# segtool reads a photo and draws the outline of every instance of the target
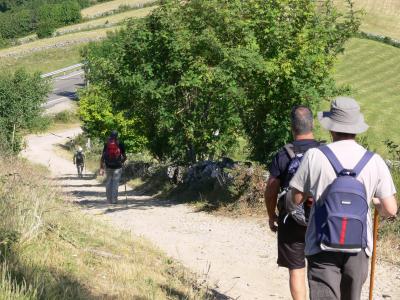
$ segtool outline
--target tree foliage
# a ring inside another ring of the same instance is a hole
[[[12,39],[24,36],[37,31],[39,38],[50,36],[54,31],[55,28],[79,22],[81,19],[80,9],[81,11],[81,5],[87,5],[86,1],[79,0],[69,0],[65,1],[57,0],[53,0],[47,1],[41,0],[22,1],[0,1],[0,10],[2,9],[6,11],[0,14],[0,36],[4,39]]]
[[[100,44],[92,44],[84,53],[89,82],[107,100],[113,114],[123,113],[124,119],[137,119],[136,135],[145,138],[148,149],[157,157],[189,162],[227,153],[235,143],[238,135],[246,134],[252,150],[252,158],[265,163],[270,154],[290,138],[289,111],[293,105],[306,104],[315,109],[320,101],[335,94],[336,88],[330,73],[337,54],[342,51],[344,42],[358,29],[359,21],[350,10],[347,15],[338,14],[329,0],[320,1],[298,0],[237,0],[231,1],[209,0],[205,1],[195,0],[189,1],[167,0],[145,20],[132,23]],[[90,102],[91,98],[89,93],[85,101]]]
[[[31,129],[36,123],[41,116],[42,111],[41,106],[45,101],[49,90],[49,84],[37,74],[31,75],[22,70],[18,70],[13,74],[0,74],[0,134],[2,142],[1,146],[1,150],[18,152],[21,147],[21,135],[22,131]]]
[[[116,129],[119,133],[120,137],[124,140],[127,150],[134,151],[140,151],[145,143],[145,138],[137,134],[137,128],[140,127],[138,121],[134,118],[124,118],[126,112],[122,110],[117,113],[113,112],[112,105],[108,100],[106,95],[97,88],[95,87],[81,93],[80,98],[80,107],[79,109],[81,118],[84,124],[83,129],[93,138],[103,141],[107,138],[111,130]]]

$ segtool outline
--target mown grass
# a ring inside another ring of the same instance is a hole
[[[207,298],[204,291],[196,288],[194,279],[184,268],[165,256],[142,239],[138,238],[132,239],[130,233],[120,231],[106,224],[84,214],[76,207],[63,199],[58,190],[50,184],[43,167],[35,167],[15,158],[0,160],[0,195],[2,200],[0,204],[0,262],[0,299],[203,299]]]
[[[56,35],[62,35],[68,33],[82,31],[106,26],[110,27],[121,23],[128,19],[133,18],[141,18],[147,16],[156,6],[148,7],[137,9],[131,10],[124,12],[96,19],[78,24],[76,24],[60,28],[56,30]]]
[[[389,139],[395,141],[398,145],[400,142],[400,133],[397,127],[400,122],[400,49],[381,43],[369,40],[353,38],[347,43],[345,52],[339,58],[334,75],[338,83],[344,85],[349,85],[352,89],[351,95],[360,103],[367,122],[370,126],[367,134],[369,143],[372,149],[386,156],[387,152],[383,141]],[[324,102],[323,107],[328,108],[329,104]]]
[[[113,30],[117,30],[120,26],[116,26],[112,28],[103,28],[89,31],[85,31],[58,36],[34,41],[29,43],[13,47],[0,50],[0,59],[4,57],[17,57],[31,54],[34,52],[39,52],[57,48],[63,48],[79,44],[81,44],[102,39],[107,36],[107,32]]]
[[[0,65],[2,71],[11,72],[15,71],[16,69],[23,68],[30,72],[37,72],[46,73],[78,63],[81,61],[80,51],[84,44],[75,45],[68,47],[50,49],[26,54],[22,56],[4,57],[0,57]]]
[[[120,24],[129,19],[136,18],[141,18],[147,16],[156,6],[147,7],[136,9],[132,9],[121,13],[113,14],[109,16],[103,17],[88,21],[59,28],[55,30],[54,36],[59,36],[67,34],[98,29],[103,28],[110,28],[116,25]],[[18,39],[18,45],[26,44],[38,40],[37,34],[33,34],[28,36]]]
[[[356,9],[360,9],[364,11],[365,15],[363,17],[362,24],[360,29],[363,31],[388,36],[400,40],[400,1],[396,0],[353,0]],[[346,0],[335,0],[336,4],[341,8],[345,7]]]
[[[113,0],[115,1],[111,1],[102,3],[83,9],[81,12],[82,17],[85,18],[89,19],[98,17],[116,11],[123,7],[132,8],[139,7],[143,5],[147,5],[157,1],[153,0]]]

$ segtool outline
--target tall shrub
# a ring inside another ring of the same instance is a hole
[[[351,10],[345,17],[336,12],[330,1],[288,0],[275,1],[255,0],[220,1],[216,0],[195,0],[184,2],[176,0],[167,0],[144,21],[135,22],[100,44],[93,44],[84,52],[88,79],[109,102],[113,113],[124,111],[124,117],[140,120],[137,132],[146,138],[149,150],[157,157],[189,162],[225,154],[235,143],[238,135],[245,133],[250,141],[253,159],[266,163],[270,153],[283,144],[289,137],[289,109],[296,104],[308,104],[314,109],[320,101],[335,94],[336,88],[330,73],[337,54],[342,50],[344,42],[357,30],[359,23]]]
[[[18,152],[21,148],[21,138],[23,131],[33,128],[40,117],[42,112],[41,105],[45,102],[49,87],[48,83],[37,74],[31,75],[22,70],[18,70],[13,74],[0,74],[0,132],[2,143],[1,142],[2,151],[7,151]]]

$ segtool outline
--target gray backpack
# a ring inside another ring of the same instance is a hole
[[[293,203],[293,198],[291,189],[292,188],[288,187],[283,189],[281,193],[278,196],[279,201],[282,201],[281,206],[286,214],[283,221],[285,223],[288,217],[290,217],[298,224],[303,226],[307,226],[309,209],[308,205],[308,201],[302,204],[298,205]],[[291,179],[294,175],[299,167],[305,152],[295,151],[294,145],[290,143],[284,146],[285,151],[286,151],[290,158],[290,162],[288,168],[288,179]],[[316,146],[320,146],[320,143],[316,141]]]

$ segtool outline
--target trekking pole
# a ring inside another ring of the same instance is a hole
[[[125,183],[125,186],[124,184],[125,190],[125,199],[126,197],[125,202],[127,208],[128,206],[127,190],[127,177],[126,170],[126,166],[124,163],[123,168],[125,180],[124,179]]]
[[[375,208],[374,214],[373,231],[373,249],[371,261],[371,272],[370,277],[369,296],[369,300],[373,300],[373,296],[374,278],[375,274],[376,256],[377,240],[378,236],[379,216],[378,210]]]

